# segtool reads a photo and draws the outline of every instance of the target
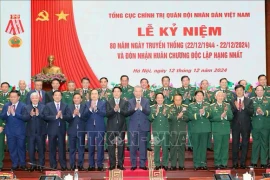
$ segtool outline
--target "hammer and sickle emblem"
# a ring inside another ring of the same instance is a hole
[[[36,21],[49,21],[49,15],[47,11],[43,10],[44,11],[39,12],[38,17],[37,16]]]

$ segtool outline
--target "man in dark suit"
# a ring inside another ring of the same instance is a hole
[[[232,122],[232,154],[233,168],[238,168],[238,156],[239,150],[240,136],[241,134],[242,140],[242,145],[241,143],[242,148],[241,152],[240,165],[241,168],[246,168],[246,160],[249,142],[250,138],[251,124],[251,117],[253,114],[253,101],[246,97],[244,97],[244,86],[240,85],[236,85],[238,86],[235,86],[235,92],[237,97],[233,100],[231,101],[231,105],[232,111],[234,116]]]
[[[85,127],[86,121],[87,119],[83,117],[85,106],[82,102],[82,97],[79,93],[75,93],[73,96],[73,104],[69,106],[70,110],[72,114],[72,118],[68,120],[68,136],[70,151],[69,149],[70,163],[70,167],[73,172],[76,168],[76,150],[78,146],[78,165],[77,167],[79,171],[84,170],[83,166],[84,160],[85,139]]]
[[[62,97],[62,93],[58,90],[57,90],[53,92],[53,102],[47,103],[44,109],[43,113],[45,117],[45,119],[48,123],[48,134],[49,140],[50,162],[50,167],[53,169],[57,169],[56,152],[56,148],[58,145],[58,154],[61,167],[61,170],[64,171],[67,169],[66,162],[66,153],[65,144],[66,126],[66,122],[64,121],[67,121],[72,118],[71,112],[70,111],[67,105],[61,102]]]
[[[40,80],[36,80],[34,83],[34,90],[29,91],[27,95],[26,102],[27,105],[31,104],[31,101],[30,97],[33,92],[37,92],[39,95],[39,103],[40,103],[45,105],[46,103],[46,93],[43,89],[42,91],[43,82]]]
[[[59,90],[60,85],[60,81],[57,79],[53,79],[51,83],[52,89],[52,90],[46,93],[46,103],[53,102],[54,101],[53,96],[53,92],[57,90]]]
[[[111,170],[115,169],[116,165],[116,159],[115,155],[116,151],[116,144],[117,142],[118,151],[117,149],[118,157],[118,163],[117,168],[121,170],[126,170],[123,166],[124,160],[124,143],[125,139],[126,123],[125,119],[128,115],[128,102],[121,98],[122,90],[120,87],[114,87],[112,91],[113,93],[113,98],[108,101],[106,106],[107,118],[108,116],[107,126],[108,148],[110,165],[109,170]]]
[[[94,171],[95,169],[95,161],[94,157],[95,153],[95,147],[97,144],[97,163],[98,171],[103,171],[104,151],[104,142],[105,128],[105,124],[104,120],[106,113],[106,102],[101,100],[99,100],[99,94],[97,89],[95,89],[90,92],[91,93],[90,97],[90,101],[86,103],[85,117],[87,118],[86,129],[86,130],[88,134],[88,139],[89,161],[89,166],[88,171]]]
[[[150,122],[148,119],[151,110],[150,109],[149,100],[145,98],[142,97],[143,93],[142,87],[138,86],[134,86],[134,94],[135,98],[130,99],[129,102],[129,112],[130,118],[128,130],[128,133],[130,133],[131,143],[130,153],[131,157],[132,165],[131,170],[133,170],[137,169],[137,150],[139,147],[140,157],[140,169],[147,170],[146,164],[147,156],[147,134],[150,130]]]
[[[28,119],[28,117],[27,116],[23,116],[23,112],[26,105],[19,101],[20,97],[20,95],[19,91],[13,90],[15,91],[11,91],[9,95],[10,101],[4,105],[3,109],[1,113],[0,118],[4,120],[6,124],[4,130],[5,133],[7,137],[7,142],[10,154],[10,157],[12,162],[12,166],[11,170],[17,170],[18,166],[20,166],[20,168],[24,170],[28,170],[26,167],[26,161],[25,163],[26,158],[25,139],[26,132],[25,123]]]
[[[27,129],[26,135],[28,138],[28,153],[30,158],[31,168],[30,166],[30,171],[34,171],[36,169],[40,171],[42,171],[45,164],[45,151],[44,153],[45,145],[44,143],[45,141],[47,127],[47,123],[44,120],[43,112],[45,105],[40,102],[40,98],[38,93],[36,92],[32,92],[30,96],[31,104],[27,105],[24,110],[23,114],[29,117],[28,121],[27,122]],[[36,162],[35,153],[36,148],[37,146],[38,154],[38,158],[39,162]]]

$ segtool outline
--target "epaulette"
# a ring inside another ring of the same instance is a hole
[[[249,99],[255,99],[257,97],[252,97]]]
[[[230,103],[225,102],[225,104],[231,105],[230,104]]]
[[[2,103],[0,103],[0,105],[5,105]]]
[[[188,107],[188,105],[186,104],[182,104],[182,106]]]
[[[171,107],[170,106],[170,105],[165,104],[165,106]]]
[[[62,91],[62,93],[68,92],[66,91]]]
[[[216,104],[217,103],[213,103],[209,106],[212,106]]]
[[[154,107],[156,104],[152,105],[149,107]]]
[[[193,102],[188,105],[194,104],[194,102]]]
[[[172,103],[172,104],[167,105],[171,107],[175,104]]]

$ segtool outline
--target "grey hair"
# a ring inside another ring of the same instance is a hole
[[[30,99],[34,96],[38,96],[39,98],[39,94],[37,92],[33,92],[32,94],[31,92]]]
[[[137,85],[134,87],[134,92],[136,88],[137,90],[138,88],[142,90],[143,90],[141,86]]]
[[[217,91],[215,94],[215,98],[218,94],[219,93],[223,93],[223,91]]]

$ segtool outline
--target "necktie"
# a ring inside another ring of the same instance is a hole
[[[16,111],[16,107],[14,103],[13,106],[14,111]]]
[[[84,90],[84,94],[88,93],[87,92],[87,90]]]
[[[119,99],[116,99],[116,104],[119,104]]]
[[[239,109],[240,113],[242,109],[242,103],[240,98],[239,100]]]
[[[42,96],[40,91],[38,91],[39,97],[39,101],[42,102]]]
[[[60,108],[60,106],[61,105],[57,104],[57,112],[59,112]],[[59,127],[61,125],[59,120]]]
[[[76,105],[76,109],[80,108],[78,107],[80,106]]]

